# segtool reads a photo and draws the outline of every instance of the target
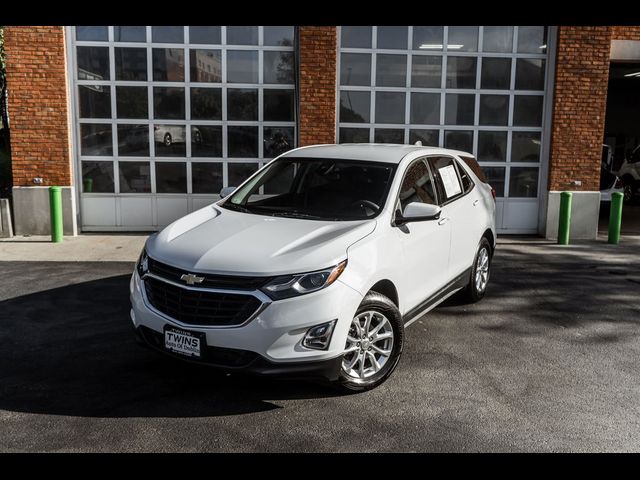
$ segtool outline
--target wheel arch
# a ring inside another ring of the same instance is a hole
[[[496,240],[493,231],[489,228],[487,229],[486,229],[481,238],[486,238],[490,244],[491,248],[491,253],[492,255],[495,249],[495,244]]]
[[[385,296],[391,300],[395,304],[397,308],[400,308],[398,292],[396,286],[391,280],[387,279],[382,279],[375,283],[369,290],[379,293]]]

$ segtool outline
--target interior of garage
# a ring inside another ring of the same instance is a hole
[[[610,66],[605,123],[605,132],[603,146],[603,167],[601,171],[601,187],[602,197],[599,231],[606,235],[610,213],[610,193],[614,191],[624,192],[624,188],[635,190],[640,186],[640,99],[640,61],[635,62],[612,62]],[[622,219],[622,234],[640,234],[640,192],[636,192],[631,198],[625,198]],[[633,179],[633,171],[637,171],[637,176]]]

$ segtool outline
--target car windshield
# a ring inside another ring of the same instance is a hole
[[[396,168],[395,164],[365,161],[284,157],[274,161],[243,186],[235,192],[222,204],[223,208],[261,215],[282,216],[315,220],[361,220],[376,217],[384,206]]]

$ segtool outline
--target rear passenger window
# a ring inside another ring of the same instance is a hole
[[[405,174],[400,190],[400,201],[403,212],[406,205],[413,202],[419,202],[437,205],[437,200],[430,174],[429,169],[424,160],[418,160],[411,165]]]
[[[436,189],[441,205],[454,199],[463,194],[463,188],[455,166],[453,158],[449,157],[433,157],[428,160],[433,174]]]
[[[459,156],[466,164],[476,176],[478,179],[484,183],[488,183],[485,175],[480,166],[474,157],[468,156]]]
[[[461,180],[463,190],[465,194],[469,192],[474,186],[473,182],[465,169],[461,166],[459,162],[456,162],[456,166]]]

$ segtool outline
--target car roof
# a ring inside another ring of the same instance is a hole
[[[312,158],[324,158],[354,160],[363,160],[390,163],[400,163],[405,156],[411,153],[418,152],[425,155],[442,154],[450,154],[472,156],[470,153],[461,151],[429,146],[393,144],[355,143],[341,144],[314,145],[295,149],[283,154],[282,157]]]

